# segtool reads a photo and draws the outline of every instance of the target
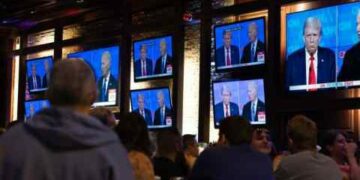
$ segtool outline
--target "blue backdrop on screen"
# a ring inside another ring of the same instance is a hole
[[[356,20],[357,12],[360,8],[360,2],[347,4],[312,10],[288,14],[287,17],[287,25],[286,29],[287,35],[287,45],[286,52],[287,56],[289,55],[298,49],[304,48],[303,31],[303,26],[306,18],[310,17],[314,17],[318,18],[321,22],[322,28],[323,33],[320,42],[320,46],[329,48],[333,50],[336,54],[337,64],[337,74],[341,68],[343,60],[344,54],[350,47],[359,41],[357,36],[356,27]]]
[[[50,104],[48,100],[34,100],[36,101],[31,101],[25,102],[25,117],[29,118],[30,116],[30,107],[32,106],[34,109],[34,113],[38,112],[44,108],[50,107]]]
[[[141,94],[144,96],[145,102],[145,108],[150,110],[152,114],[152,118],[154,118],[154,114],[158,107],[157,97],[157,93],[161,90],[164,95],[164,98],[166,107],[172,109],[171,102],[171,98],[170,93],[168,88],[163,88],[159,89],[153,89],[147,90],[135,91],[131,92],[131,101],[132,111],[138,109],[138,105],[137,100],[139,94]]]
[[[258,99],[264,102],[265,104],[264,84],[262,79],[257,79],[253,80],[235,81],[220,82],[214,83],[213,90],[214,101],[214,105],[215,105],[222,101],[221,90],[221,86],[225,86],[232,92],[231,99],[230,101],[237,104],[239,108],[239,112],[241,116],[243,108],[243,107],[248,101],[249,103],[248,90],[248,83],[252,81],[255,81],[258,87],[258,92],[257,90],[258,98]]]
[[[103,53],[107,51],[110,53],[111,57],[111,65],[110,69],[111,73],[114,77],[114,78],[118,80],[119,74],[119,55],[120,51],[118,46],[114,46],[112,47],[95,49],[93,50],[86,51],[74,53],[68,55],[68,58],[81,58],[85,60],[91,67],[92,68],[95,75],[96,81],[97,79],[98,81],[101,76],[101,58]]]
[[[32,66],[35,65],[36,67],[37,75],[39,75],[42,79],[46,72],[45,71],[44,62],[47,61],[48,61],[50,70],[53,64],[52,57],[44,57],[46,58],[42,58],[31,60],[31,59],[26,61],[27,71],[27,77],[31,76],[32,74]]]
[[[239,56],[241,60],[243,50],[245,46],[249,43],[248,31],[248,27],[250,23],[256,23],[258,27],[258,39],[264,43],[265,43],[264,20],[265,19],[255,19],[257,20],[252,20],[228,25],[217,27],[215,30],[215,37],[216,35],[215,43],[216,49],[222,46],[223,46],[223,31],[228,30],[232,31],[231,44],[239,47],[240,56],[239,54]]]
[[[167,54],[173,57],[172,41],[172,37],[170,36],[165,36],[163,37],[157,38],[144,40],[142,41],[138,41],[133,44],[134,59],[132,60],[137,61],[139,58],[140,60],[140,51],[141,45],[145,44],[147,47],[147,58],[151,59],[153,63],[153,72],[155,68],[156,61],[160,56],[160,42],[164,39],[165,39],[167,47]]]

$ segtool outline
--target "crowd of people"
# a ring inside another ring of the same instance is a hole
[[[48,97],[52,106],[35,114],[32,119],[24,123],[19,122],[13,123],[7,131],[1,130],[0,143],[0,180],[37,180],[41,179],[52,180],[62,179],[73,180],[96,180],[105,179],[109,180],[132,179],[142,180],[167,179],[207,179],[286,180],[339,180],[343,179],[356,180],[360,179],[360,169],[356,155],[357,145],[345,132],[332,130],[327,132],[318,142],[318,130],[315,122],[303,115],[298,115],[289,120],[287,125],[288,147],[288,153],[278,153],[272,142],[270,133],[267,129],[253,128],[247,119],[240,116],[230,116],[221,121],[219,129],[219,138],[217,143],[208,147],[200,153],[196,136],[188,134],[183,136],[175,129],[167,129],[157,132],[154,142],[150,137],[148,128],[143,116],[135,112],[122,114],[118,123],[111,111],[105,108],[90,108],[97,98],[96,82],[90,67],[82,60],[66,59],[55,63],[50,78],[48,92]],[[322,146],[319,151],[318,145]]]

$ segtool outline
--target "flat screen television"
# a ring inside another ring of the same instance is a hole
[[[174,65],[173,67],[174,60],[173,43],[173,37],[170,35],[165,36],[149,38],[133,42],[133,59],[134,81],[141,81],[150,79],[154,79],[164,77],[171,77],[173,74]]]
[[[26,77],[27,88],[31,94],[32,93],[41,92],[46,90],[48,86],[50,78],[50,75],[51,69],[53,65],[53,59],[50,55],[49,57],[45,57],[33,59],[26,60],[26,73],[27,79]]]
[[[263,79],[253,79],[249,80],[237,80],[217,81],[213,81],[213,101],[214,123],[216,128],[218,128],[221,122],[225,117],[234,116],[242,116],[246,119],[253,125],[261,125],[266,124],[266,116],[265,99],[264,84]]]
[[[119,87],[119,73],[120,75],[119,69],[120,57],[119,55],[120,51],[118,46],[113,46],[111,47],[101,48],[79,52],[69,54],[67,58],[79,58],[84,60],[88,64],[89,64],[93,71],[97,82],[98,97],[93,106],[111,106],[116,105]]]
[[[173,126],[173,110],[171,102],[171,97],[170,92],[168,87],[162,87],[160,88],[145,89],[137,90],[132,90],[130,93],[131,97],[131,106],[132,112],[136,112],[143,116],[147,124],[149,129],[169,128]]]
[[[50,106],[50,104],[48,100],[46,99],[39,99],[41,100],[37,100],[27,101],[25,103],[25,121],[30,120],[36,113],[45,108],[51,107]]]
[[[214,26],[215,44],[215,64],[216,70],[226,70],[243,67],[249,66],[260,65],[265,63],[266,55],[266,33],[265,18],[261,16],[260,18],[250,19],[229,24],[220,25]]]
[[[329,89],[346,88],[360,85],[360,45],[359,41],[360,37],[360,2],[354,2],[345,4],[291,13],[286,14],[286,42],[285,81],[285,87],[287,91],[308,92],[312,92]]]

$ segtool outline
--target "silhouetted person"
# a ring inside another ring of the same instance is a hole
[[[105,107],[97,107],[90,110],[89,115],[90,115],[96,118],[105,125],[109,127],[114,127],[116,124],[116,119],[114,115],[111,110]]]

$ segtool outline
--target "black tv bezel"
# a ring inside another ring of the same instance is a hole
[[[25,60],[26,77],[27,80],[28,76],[28,68],[27,70],[28,63],[35,61],[36,61],[44,59],[50,58],[52,65],[53,66],[55,62],[53,56],[46,56],[42,57],[30,59]],[[46,92],[47,88],[41,88],[44,90],[34,91],[36,92],[31,92],[29,88],[29,93],[32,94],[38,94]],[[51,66],[50,70],[52,68]],[[31,100],[33,100],[32,98]]]

